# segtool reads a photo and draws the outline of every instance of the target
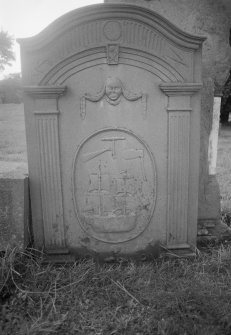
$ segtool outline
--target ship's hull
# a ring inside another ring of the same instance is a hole
[[[128,214],[130,215],[110,216],[103,217],[101,216],[85,216],[84,219],[85,223],[91,227],[95,232],[100,233],[115,233],[128,232],[134,229],[136,225],[137,221],[137,215],[135,214]]]

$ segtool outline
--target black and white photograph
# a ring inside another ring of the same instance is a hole
[[[231,0],[0,0],[0,335],[231,335]]]

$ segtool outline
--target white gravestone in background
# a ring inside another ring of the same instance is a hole
[[[217,156],[218,144],[219,127],[220,121],[220,115],[221,101],[221,97],[214,97],[213,112],[212,127],[209,138],[208,161],[209,159],[209,175],[216,175]]]

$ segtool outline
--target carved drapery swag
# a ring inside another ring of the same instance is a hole
[[[118,105],[120,103],[122,95],[126,100],[131,101],[136,101],[140,99],[141,99],[142,107],[142,114],[144,119],[146,118],[147,110],[147,94],[141,93],[135,93],[130,91],[125,88],[120,79],[119,79],[115,77],[108,77],[102,90],[94,95],[87,93],[86,92],[82,98],[81,97],[80,110],[80,115],[83,121],[85,119],[86,115],[86,101],[97,102],[104,98],[105,96],[106,101],[110,104],[114,106]]]

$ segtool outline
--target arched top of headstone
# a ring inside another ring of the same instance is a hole
[[[193,81],[193,56],[200,48],[205,38],[192,35],[183,31],[155,12],[139,6],[124,4],[98,4],[71,11],[53,22],[39,34],[33,37],[18,40],[21,46],[22,64],[22,71],[25,84],[59,84],[64,82],[69,75],[68,64],[72,63],[75,68],[85,68],[89,62],[93,62],[97,65],[105,63],[114,65],[128,61],[136,62],[137,58],[142,59],[146,67],[153,68],[153,62],[158,63],[156,74],[164,81]]]

